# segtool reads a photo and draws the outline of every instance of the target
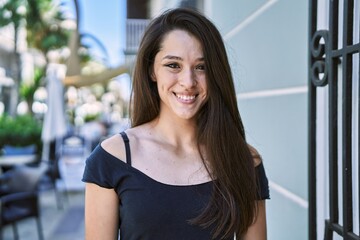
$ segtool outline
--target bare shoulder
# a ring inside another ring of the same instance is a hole
[[[255,167],[261,164],[262,163],[262,159],[260,154],[259,153],[256,148],[255,148],[249,144],[248,143],[248,147],[253,158],[254,164]]]
[[[101,147],[107,152],[117,158],[123,161],[126,161],[126,154],[125,145],[123,140],[120,134],[116,134],[108,138],[101,142]]]
[[[141,140],[146,139],[148,139],[151,134],[151,123],[146,123],[141,125],[140,125],[126,130],[126,133],[131,143],[132,147],[137,147],[137,146]]]
[[[106,151],[117,158],[125,162],[126,160],[126,153],[125,144],[123,139],[120,133],[118,133],[108,138],[101,142],[101,147]],[[131,128],[127,129],[125,132],[129,140],[130,145],[130,149],[136,151],[137,149],[138,143],[138,139],[141,139],[144,131],[144,127],[140,126],[139,127]]]

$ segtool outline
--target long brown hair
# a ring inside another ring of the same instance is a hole
[[[256,189],[254,163],[246,143],[244,129],[237,106],[237,102],[233,79],[222,37],[216,27],[203,15],[193,10],[181,8],[177,8],[165,12],[150,23],[141,41],[133,76],[132,109],[131,118],[132,126],[137,126],[153,120],[159,115],[160,107],[160,100],[156,85],[151,79],[155,57],[159,50],[165,35],[175,29],[186,31],[198,39],[202,45],[205,62],[208,96],[208,101],[202,108],[197,117],[197,131],[198,147],[201,154],[200,145],[205,146],[205,156],[201,155],[205,165],[210,166],[209,173],[214,181],[214,188],[210,202],[201,214],[189,222],[205,227],[214,226],[213,238],[231,237],[235,234],[239,239],[253,222],[256,215]]]

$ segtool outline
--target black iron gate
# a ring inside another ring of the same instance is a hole
[[[326,11],[318,8],[318,0],[309,0],[309,118],[309,240],[317,240],[317,217],[316,160],[316,128],[322,122],[317,122],[317,88],[327,86],[328,90],[328,125],[328,146],[329,188],[328,219],[322,219],[325,221],[324,240],[333,239],[335,233],[345,240],[359,240],[360,236],[354,233],[354,215],[353,181],[360,178],[353,175],[353,158],[352,149],[354,145],[352,134],[359,139],[359,133],[353,133],[352,125],[356,120],[359,127],[360,115],[354,116],[353,109],[356,105],[360,114],[359,102],[360,96],[353,96],[353,87],[355,81],[359,82],[359,77],[354,78],[357,74],[353,73],[354,64],[359,58],[360,44],[353,42],[355,32],[360,32],[354,29],[354,15],[359,14],[359,9],[354,7],[354,0],[328,0],[329,10],[326,14],[329,18],[329,29],[317,29],[317,17],[318,11]],[[339,202],[342,202],[342,222],[339,221]],[[339,171],[343,177],[339,180]],[[339,195],[339,183],[342,191]],[[356,161],[360,161],[358,155]],[[355,222],[360,222],[357,218]]]

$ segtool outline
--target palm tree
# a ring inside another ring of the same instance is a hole
[[[9,106],[8,113],[13,116],[15,115],[17,103],[18,103],[19,93],[18,89],[19,87],[21,73],[20,72],[20,57],[17,46],[18,46],[18,36],[19,30],[24,21],[26,14],[27,1],[23,0],[12,0],[5,3],[0,9],[0,26],[6,26],[12,24],[14,28],[14,47],[13,51],[15,62],[15,67],[12,73],[12,77],[14,80],[14,84],[11,89],[10,93],[8,97],[9,101]]]
[[[9,96],[10,102],[7,110],[10,115],[14,116],[16,113],[16,109],[19,99],[19,88],[21,81],[21,75],[20,68],[21,64],[19,52],[17,48],[18,42],[18,34],[20,28],[25,27],[27,34],[27,39],[28,47],[38,49],[45,57],[49,50],[61,48],[68,45],[69,36],[70,32],[62,27],[61,23],[65,20],[59,6],[55,4],[53,0],[8,0],[0,9],[0,28],[12,24],[14,28],[14,48],[15,64],[16,68],[13,72],[14,85]]]

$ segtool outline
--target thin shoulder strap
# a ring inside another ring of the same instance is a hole
[[[131,157],[130,150],[129,139],[126,133],[124,132],[120,132],[121,135],[123,139],[125,145],[126,155],[126,163],[130,165],[131,165]]]

